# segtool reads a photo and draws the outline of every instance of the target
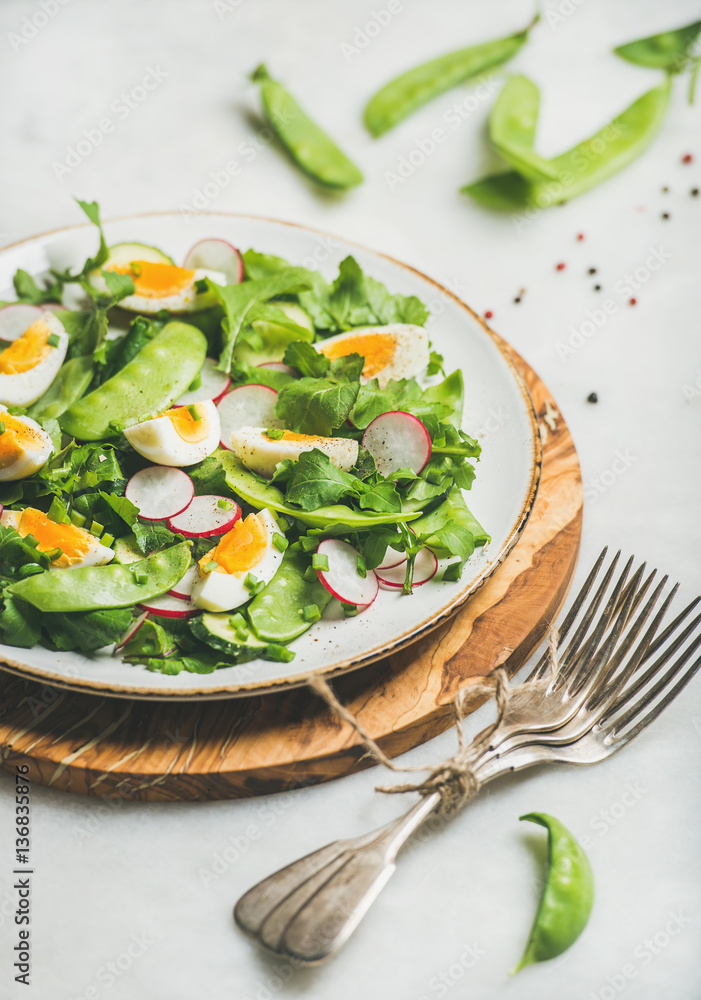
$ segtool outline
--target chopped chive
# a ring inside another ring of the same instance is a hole
[[[237,613],[229,618],[229,624],[233,629],[238,640],[243,642],[249,637],[249,629],[245,620],[241,614]]]
[[[203,574],[208,574],[215,570],[217,564],[214,559],[211,559],[204,564],[205,565],[200,565],[200,569]]]
[[[359,552],[357,560],[357,572],[362,578],[366,578],[367,574],[367,569],[364,557]]]
[[[304,580],[308,582],[313,582],[317,580],[317,575],[316,571],[313,566],[309,566],[304,569],[303,576]]]
[[[244,585],[251,595],[254,596],[261,592],[265,585],[263,581],[259,581],[252,573],[248,573],[244,581]]]
[[[0,421],[0,435],[4,434],[5,430],[5,425],[4,421]]]
[[[275,518],[280,529],[283,532],[289,529],[291,522],[281,515],[276,513]]]
[[[328,555],[317,553],[312,556],[312,567],[316,570],[328,571],[329,569]]]
[[[148,575],[145,571],[134,568],[133,567],[131,571],[135,583],[138,585],[142,585],[148,582]]]
[[[283,438],[284,434],[284,430],[279,428],[268,428],[265,433],[268,438],[274,440],[279,440]]]
[[[101,538],[102,544],[109,547],[113,544],[114,540],[114,536],[109,533],[104,533]]]
[[[198,422],[202,419],[198,411],[196,404],[190,404],[187,408],[190,415],[193,421]]]
[[[90,533],[94,535],[99,538],[105,530],[105,526],[93,519],[89,529]]]
[[[226,498],[221,498],[218,500],[217,507],[220,509],[228,511],[232,510],[234,507],[234,503]]]
[[[288,541],[283,534],[277,533],[273,533],[272,542],[274,546],[278,551],[283,552],[287,549],[288,545]]]
[[[60,548],[55,548],[50,550],[45,550],[43,554],[47,557],[50,562],[51,562],[59,558],[63,553]]]
[[[439,484],[443,476],[443,472],[440,468],[433,466],[428,469],[425,475],[427,481],[435,485]]]
[[[70,512],[70,519],[73,524],[78,527],[83,527],[86,521],[86,517],[74,510]]]
[[[197,374],[188,388],[188,391],[193,391],[198,389],[202,386],[202,381],[201,372]]]
[[[308,552],[312,551],[318,548],[319,541],[317,536],[307,535],[302,535],[299,539],[300,544],[303,551]]]
[[[58,347],[60,343],[60,339],[57,334],[51,333],[47,340],[47,345],[53,348]]]
[[[320,619],[321,615],[319,607],[315,604],[310,604],[305,606],[302,613],[305,621],[310,622],[314,622]]]
[[[140,277],[142,273],[142,266],[138,262],[134,261],[130,265],[131,274],[136,277]]]
[[[27,563],[19,568],[18,575],[21,577],[26,577],[38,574],[44,572],[44,568],[37,563]]]
[[[263,654],[266,659],[276,662],[289,662],[295,658],[296,653],[282,645],[274,644],[269,644],[265,649]]]
[[[352,617],[357,616],[359,612],[359,608],[355,605],[342,602],[341,606],[344,613],[346,617]]]
[[[206,278],[202,278],[195,281],[195,288],[197,293],[200,294],[204,293],[208,291],[208,284]]]

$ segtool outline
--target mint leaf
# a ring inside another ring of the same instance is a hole
[[[305,511],[310,511],[329,504],[333,504],[348,494],[356,494],[361,484],[355,477],[336,468],[325,454],[317,449],[307,452],[303,452],[296,463],[286,491],[286,501],[297,505]]]

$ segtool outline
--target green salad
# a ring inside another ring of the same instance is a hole
[[[107,247],[96,204],[78,202],[99,233],[99,249],[80,269],[35,277],[19,269],[14,278],[16,301],[0,303],[0,636],[6,645],[92,653],[111,645],[123,660],[165,673],[206,672],[256,658],[288,662],[296,655],[289,645],[313,625],[335,599],[347,618],[368,611],[382,589],[404,595],[435,580],[458,581],[469,556],[489,539],[466,505],[462,492],[471,487],[481,446],[461,429],[464,389],[460,370],[447,374],[424,329],[429,313],[417,297],[394,294],[347,256],[331,284],[317,272],[251,249],[242,254],[223,239],[202,240],[178,266],[162,249],[133,242]],[[66,308],[62,301],[75,301],[78,290],[81,309]]]

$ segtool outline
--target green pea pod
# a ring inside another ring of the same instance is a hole
[[[466,81],[511,59],[526,42],[530,30],[539,18],[537,14],[526,29],[509,36],[451,52],[414,68],[389,82],[370,99],[364,111],[364,124],[373,137],[379,137],[434,98]]]
[[[678,29],[650,36],[616,47],[613,51],[620,57],[634,64],[646,67],[661,69],[672,74],[681,72],[688,67],[692,48],[701,31],[701,21],[697,21]]]
[[[537,85],[524,76],[513,76],[504,86],[491,110],[489,120],[489,135],[491,143],[508,163],[523,176],[530,180],[558,179],[558,172],[551,163],[536,153],[533,148],[539,112],[540,94]]]
[[[201,369],[206,356],[207,342],[201,331],[186,323],[173,321],[164,326],[123,369],[92,392],[72,404],[62,415],[59,422],[66,433],[82,441],[102,440],[117,437],[121,429],[165,410],[187,389]]]
[[[246,469],[232,452],[219,450],[214,455],[223,465],[227,485],[231,490],[247,503],[258,509],[265,507],[297,519],[308,525],[315,527],[325,527],[331,524],[341,525],[357,531],[367,530],[376,526],[414,520],[421,516],[421,511],[406,511],[399,513],[380,513],[356,511],[345,505],[341,504],[320,507],[312,511],[306,512],[285,504],[283,493],[274,485],[263,482]]]
[[[92,379],[94,370],[94,362],[89,356],[71,358],[62,366],[54,380],[46,391],[27,411],[27,415],[34,419],[46,418],[57,419],[76,401],[81,398],[87,389]]]
[[[266,117],[294,161],[311,177],[320,184],[337,189],[347,189],[361,183],[364,177],[358,168],[317,124],[307,116],[287,90],[278,82],[272,79],[264,65],[259,65],[250,78],[261,84],[261,96]]]
[[[529,181],[515,171],[489,177],[464,187],[460,190],[485,207],[505,211],[518,212],[527,209],[541,209],[568,201],[602,182],[634,160],[648,145],[660,127],[669,103],[671,86],[668,81],[645,93],[601,130],[569,151],[550,161],[560,177],[558,181]]]
[[[8,588],[17,597],[44,612],[76,612],[127,607],[162,595],[172,588],[182,577],[190,562],[190,543],[182,542],[163,551],[155,553],[128,566],[112,563],[108,565],[49,571],[22,580]],[[136,579],[144,579],[144,583],[137,583]]]
[[[298,553],[292,553],[288,550],[276,574],[259,595],[255,597],[247,609],[249,620],[258,638],[270,643],[288,643],[304,633],[313,624],[303,617],[304,608],[315,603],[321,613],[331,600],[331,595],[316,578],[308,582],[304,577],[305,563]]]
[[[556,957],[570,947],[581,934],[589,919],[594,899],[594,886],[592,870],[586,855],[571,833],[555,817],[542,813],[529,813],[519,818],[536,823],[548,829],[548,866],[545,885],[524,954],[513,972],[517,972],[527,965]]]

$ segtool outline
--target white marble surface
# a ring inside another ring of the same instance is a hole
[[[106,217],[183,206],[233,159],[242,169],[209,200],[211,210],[239,210],[308,223],[401,257],[457,290],[478,311],[493,310],[493,324],[543,376],[574,432],[586,486],[582,571],[606,541],[636,553],[681,579],[683,598],[698,592],[701,388],[699,211],[688,190],[701,183],[698,108],[688,108],[683,84],[657,142],[641,160],[597,190],[566,206],[541,214],[519,232],[510,218],[494,216],[457,197],[456,188],[493,165],[483,138],[488,101],[454,128],[444,115],[473,88],[446,95],[376,143],[365,136],[358,117],[363,101],[387,76],[436,52],[519,28],[531,15],[528,1],[407,0],[372,42],[347,60],[342,49],[385,3],[261,0],[196,0],[44,1],[5,0],[0,9],[2,150],[0,235],[4,243],[79,220],[70,195],[99,199]],[[266,1000],[274,996],[376,1000],[429,997],[668,998],[697,998],[701,908],[698,834],[701,691],[698,680],[635,745],[595,770],[549,770],[493,786],[446,830],[406,853],[393,880],[343,953],[325,968],[298,971],[260,955],[232,927],[231,906],[242,890],[277,867],[339,835],[364,831],[398,813],[403,803],[374,793],[377,771],[266,800],[173,805],[105,803],[33,788],[33,982],[29,990],[13,985],[7,971],[15,933],[10,916],[10,780],[1,776],[3,856],[0,865],[0,996],[60,1000],[84,998]],[[552,154],[586,135],[654,82],[656,75],[614,59],[612,45],[698,17],[692,0],[580,0],[576,3],[545,1],[550,13],[511,67],[534,76],[543,89],[541,149]],[[587,841],[597,885],[597,901],[587,932],[569,953],[511,978],[538,898],[541,866],[533,852],[534,832],[519,825],[518,815],[534,809],[552,812]],[[257,98],[245,76],[262,58],[356,157],[366,172],[367,184],[344,198],[320,195],[272,148],[258,140]],[[107,116],[114,126],[96,149],[59,180],[52,165]],[[447,139],[393,191],[385,177],[438,125]],[[564,359],[558,350],[608,297],[615,305],[603,326]],[[635,290],[635,308],[621,285],[656,250],[668,260]],[[161,83],[128,114],[116,109],[150,69]],[[452,751],[454,736],[447,734],[409,755],[414,762],[437,760]],[[26,44],[16,43],[26,17],[42,26]],[[692,166],[680,163],[686,151],[698,155]],[[596,407],[585,402],[592,389],[600,395]]]

